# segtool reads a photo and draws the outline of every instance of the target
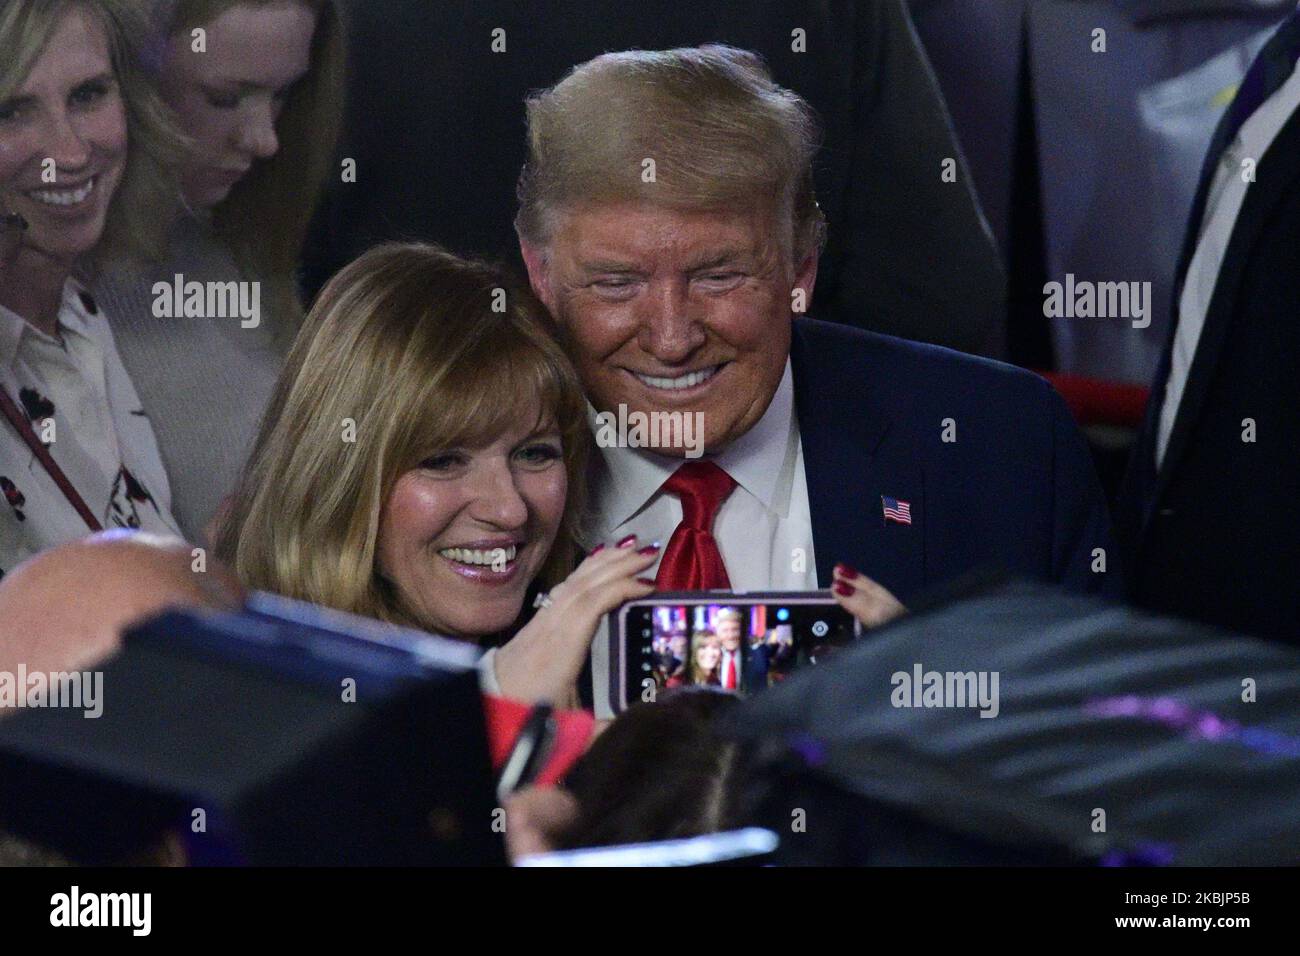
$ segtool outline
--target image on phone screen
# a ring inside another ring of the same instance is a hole
[[[658,690],[692,686],[710,686],[746,695],[781,682],[797,668],[820,662],[853,639],[858,630],[853,618],[833,603],[792,600],[787,602],[731,600],[722,597],[700,602],[648,602],[628,608],[623,623],[627,692],[634,694],[645,687],[649,677]]]

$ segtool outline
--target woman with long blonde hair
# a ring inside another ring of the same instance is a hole
[[[653,591],[653,581],[636,578],[654,562],[657,546],[637,549],[634,537],[596,550],[574,570],[584,500],[583,478],[590,435],[582,389],[540,303],[493,266],[462,260],[429,245],[378,246],[342,270],[322,291],[291,351],[246,471],[218,537],[218,552],[245,585],[490,646],[500,645],[489,667],[502,693],[517,698],[575,702],[574,686],[599,621],[612,608]],[[521,619],[529,595],[540,589],[542,607],[525,625]]]
[[[176,517],[190,537],[198,540],[236,481],[285,354],[302,319],[296,278],[307,228],[331,167],[343,109],[344,31],[337,0],[147,0],[153,21],[145,64],[191,144],[176,201],[151,211],[170,228],[166,256],[116,263],[101,275],[92,291],[112,312],[123,358],[155,423],[162,453],[172,476]]]
[[[721,647],[718,637],[711,631],[700,631],[693,636],[691,644],[691,656],[689,668],[690,685],[695,686],[720,685],[719,666],[721,658]]]

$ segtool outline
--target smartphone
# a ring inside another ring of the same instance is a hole
[[[663,690],[687,686],[712,686],[746,696],[779,682],[799,667],[818,663],[861,633],[858,621],[836,603],[828,591],[770,592],[692,591],[658,594],[623,605],[609,615],[611,707],[618,713],[637,700],[652,700]]]

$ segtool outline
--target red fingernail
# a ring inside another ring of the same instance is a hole
[[[589,553],[593,555],[600,552],[605,549],[606,545],[602,542],[592,549]]]
[[[850,596],[855,593],[853,587],[843,582],[835,582],[833,586],[834,592],[842,596]]]
[[[637,553],[643,555],[649,555],[656,554],[660,547],[657,543],[638,549]]]
[[[656,586],[656,582],[654,579],[639,577],[636,580],[640,583],[652,586]]]
[[[619,548],[626,548],[636,541],[637,536],[633,534],[627,536],[619,541],[616,546]]]
[[[843,563],[840,563],[835,566],[834,570],[842,576],[847,577],[858,577],[858,572],[853,567]]]

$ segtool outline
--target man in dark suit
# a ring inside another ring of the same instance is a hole
[[[1120,527],[1128,555],[1130,594],[1135,601],[1153,609],[1295,643],[1300,640],[1300,414],[1295,378],[1300,357],[1300,26],[1300,11],[1286,20],[1256,58],[1214,136],[1202,174],[1178,270],[1174,324],[1153,387],[1146,418],[1119,504]]]
[[[822,116],[826,143],[815,170],[817,193],[830,227],[814,307],[821,317],[999,358],[1005,352],[1005,277],[934,79],[901,0],[795,0],[760,4],[718,0],[638,0],[574,0],[548,5],[543,15],[532,5],[492,0],[357,0],[349,4],[350,103],[341,155],[356,160],[356,182],[334,182],[314,231],[307,264],[307,288],[313,292],[335,271],[377,240],[433,240],[464,254],[512,257],[513,187],[525,155],[523,97],[530,91],[555,83],[567,69],[606,50],[667,48],[721,41],[763,54],[779,82],[806,97]]]
[[[750,691],[752,680],[750,654],[743,637],[743,615],[733,607],[720,609],[714,619],[714,628],[721,652],[718,674],[720,686],[725,690],[744,692]]]
[[[791,318],[807,307],[817,275],[823,221],[811,190],[817,128],[805,101],[775,84],[758,58],[732,47],[601,55],[528,102],[530,157],[520,181],[517,227],[532,286],[556,319],[594,410],[598,451],[591,478],[598,541],[627,536],[666,543],[656,574],[659,589],[799,590],[830,586],[834,563],[851,562],[901,601],[976,568],[996,567],[1085,590],[1116,590],[1118,570],[1110,545],[1106,509],[1084,445],[1062,402],[1040,378],[994,362],[821,321]],[[602,640],[593,656],[596,686],[603,686]]]
[[[714,617],[714,629],[720,649],[718,680],[723,689],[748,694],[768,686],[768,675],[774,662],[784,659],[791,649],[790,644],[781,642],[775,634],[770,635],[758,634],[746,639],[744,614],[736,608],[721,608]]]

